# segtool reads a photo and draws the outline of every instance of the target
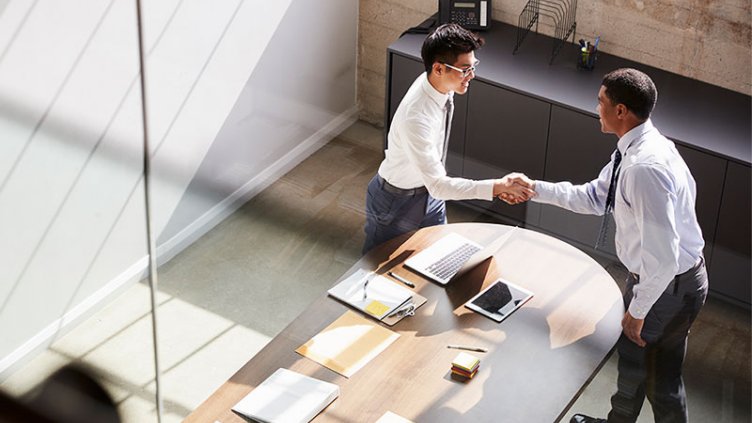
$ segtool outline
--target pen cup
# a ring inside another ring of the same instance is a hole
[[[580,40],[580,48],[577,52],[577,69],[581,69],[592,70],[595,66],[595,62],[598,58],[598,40],[595,45],[586,42],[583,46],[583,40]]]

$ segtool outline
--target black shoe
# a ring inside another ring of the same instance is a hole
[[[607,423],[607,420],[605,419],[591,417],[583,414],[576,414],[570,419],[570,423]]]

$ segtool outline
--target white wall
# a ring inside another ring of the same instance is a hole
[[[221,201],[236,197],[248,198],[246,191],[262,186],[265,179],[294,164],[290,157],[308,156],[311,147],[317,147],[321,139],[329,139],[329,132],[334,131],[351,117],[355,103],[355,62],[357,15],[357,2],[346,0],[293,1],[266,42],[252,47],[264,47],[250,75],[244,81],[240,95],[208,150],[202,157],[202,161],[159,240],[170,246],[182,239],[180,231],[192,222],[207,220],[217,212],[216,205]]]
[[[135,5],[135,0],[80,0],[75,2],[10,0],[0,6],[0,269],[0,378],[31,354],[44,347],[73,323],[104,304],[113,293],[141,278],[145,265],[146,246],[142,172],[142,134]],[[207,0],[144,0],[147,59],[147,104],[154,176],[152,188],[152,225],[167,257],[174,255],[274,179],[303,159],[354,119],[357,2],[338,0],[213,1]]]

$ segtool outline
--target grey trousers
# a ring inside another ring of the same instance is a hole
[[[364,229],[366,237],[362,251],[363,255],[376,246],[397,236],[420,228],[437,225],[446,224],[446,209],[445,202],[434,198],[426,192],[414,195],[402,195],[389,192],[384,189],[384,181],[378,174],[373,177],[368,186],[366,196],[366,221]]]
[[[622,333],[616,345],[619,354],[617,386],[617,391],[611,398],[612,408],[608,416],[608,423],[635,422],[646,396],[650,403],[657,423],[680,422],[688,422],[685,391],[682,375],[682,368],[687,346],[687,336],[690,328],[706,299],[708,284],[707,274],[703,258],[698,265],[675,278],[652,307],[645,319],[642,336],[648,345],[643,348],[632,342]],[[632,288],[640,282],[634,274],[629,276],[624,297],[625,308],[628,308],[632,298]]]

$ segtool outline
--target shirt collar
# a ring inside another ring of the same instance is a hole
[[[617,147],[621,154],[623,155],[626,151],[633,143],[635,141],[640,139],[647,133],[655,129],[650,119],[648,119],[641,124],[636,126],[630,130],[621,137],[617,143]]]
[[[453,101],[454,92],[450,92],[447,94],[443,94],[434,88],[430,83],[428,79],[428,73],[423,73],[422,87],[423,91],[438,105],[442,108],[446,105],[447,101]]]

